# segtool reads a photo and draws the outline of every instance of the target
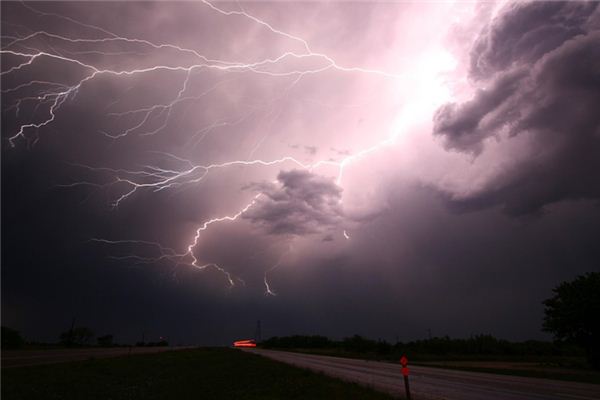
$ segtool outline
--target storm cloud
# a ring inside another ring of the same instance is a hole
[[[166,335],[173,344],[228,345],[232,340],[250,336],[261,319],[264,335],[323,334],[339,338],[357,333],[374,338],[410,340],[432,335],[466,336],[485,332],[509,339],[549,338],[540,331],[544,301],[557,283],[600,266],[599,147],[599,4],[576,2],[212,2],[106,2],[2,2],[2,321],[31,339],[52,342],[76,320],[100,334],[111,333],[123,344]]]
[[[596,172],[600,170],[600,121],[600,33],[598,3],[529,2],[512,4],[481,31],[471,52],[470,75],[477,87],[471,100],[461,103],[449,103],[440,108],[434,116],[434,134],[444,137],[446,148],[479,155],[495,141],[520,141],[516,148],[511,147],[499,156],[512,161],[480,190],[460,199],[451,200],[452,205],[460,209],[469,209],[500,205],[510,214],[526,214],[536,212],[548,204],[567,199],[598,199],[600,195],[600,182]]]
[[[304,235],[317,233],[333,228],[342,221],[343,214],[340,202],[343,189],[336,185],[333,179],[320,176],[304,170],[281,171],[277,177],[277,183],[265,183],[253,186],[259,189],[262,196],[256,200],[257,205],[251,208],[244,216],[254,224],[258,224],[270,234],[283,234]]]

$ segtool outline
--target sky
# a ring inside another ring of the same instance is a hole
[[[18,329],[30,340],[53,341],[75,321],[100,335],[110,333],[123,343],[167,337],[173,344],[223,345],[254,334],[257,319],[262,322],[262,335],[319,334],[339,338],[356,334],[393,341],[439,336],[465,337],[485,332],[508,340],[551,339],[541,331],[544,299],[551,297],[553,287],[588,271],[600,271],[600,53],[600,5],[595,2],[2,2],[2,324]]]

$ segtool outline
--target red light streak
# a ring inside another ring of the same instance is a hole
[[[256,347],[256,344],[254,340],[252,339],[248,340],[245,340],[235,341],[233,344],[234,347]]]

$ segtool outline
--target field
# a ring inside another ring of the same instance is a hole
[[[326,377],[316,373],[296,368],[237,350],[222,348],[203,348],[199,349],[76,362],[20,368],[2,369],[2,381],[1,396],[3,400],[20,399],[159,399],[354,399],[391,399],[388,396],[357,385]]]

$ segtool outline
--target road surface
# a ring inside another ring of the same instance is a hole
[[[450,370],[428,367],[410,366],[410,388],[414,400],[426,399],[469,400],[600,400],[600,385],[542,379]],[[314,355],[259,349],[248,349],[247,351],[300,367],[322,372],[331,376],[367,385],[377,389],[397,395],[404,395],[404,386],[399,364]]]
[[[105,358],[121,356],[132,354],[143,354],[156,353],[173,350],[185,349],[185,347],[120,347],[116,348],[92,348],[70,349],[27,350],[2,351],[1,358],[1,364],[2,368],[22,367],[28,366],[85,360],[95,358]]]

